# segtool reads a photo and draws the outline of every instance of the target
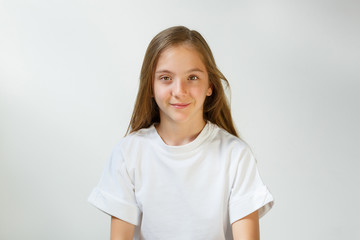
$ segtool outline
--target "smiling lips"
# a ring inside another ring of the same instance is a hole
[[[180,109],[181,109],[185,108],[190,105],[190,103],[186,104],[187,103],[177,103],[173,104],[169,104],[175,108]]]

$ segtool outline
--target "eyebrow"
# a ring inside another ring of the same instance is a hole
[[[187,73],[194,72],[201,72],[203,73],[204,71],[198,68],[192,68],[194,69],[189,69],[191,70],[187,71]],[[163,73],[167,73],[171,74],[174,73],[168,70],[164,69],[165,70],[160,70],[155,72],[156,74]]]

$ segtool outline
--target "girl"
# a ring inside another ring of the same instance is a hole
[[[105,168],[100,181],[89,197],[89,202],[111,216],[111,239],[142,239],[189,240],[259,239],[259,218],[269,211],[273,204],[273,197],[260,178],[253,155],[247,145],[239,139],[233,123],[228,102],[224,93],[222,81],[228,86],[226,78],[217,68],[211,51],[205,40],[198,32],[182,26],[165,29],[154,37],[147,49],[141,70],[139,91],[127,134],[116,146]]]

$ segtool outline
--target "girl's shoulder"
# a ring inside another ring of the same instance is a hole
[[[154,136],[154,132],[152,131],[156,131],[154,127],[150,126],[149,128],[144,128],[134,132],[128,134],[119,140],[117,142],[113,148],[112,151],[112,156],[123,160],[121,161],[125,161],[128,165],[131,165],[132,160],[136,159],[137,157],[143,153],[145,148],[149,146],[149,140],[151,141]]]
[[[221,142],[221,145],[226,146],[229,148],[244,149],[245,149],[249,148],[248,144],[242,139],[236,136],[235,136],[224,129],[220,127],[215,124],[211,123],[213,126],[213,127],[215,134],[213,141],[217,141]]]
[[[208,150],[214,148],[218,145],[218,149],[222,152],[224,159],[228,159],[235,168],[240,162],[245,162],[252,161],[256,162],[254,155],[251,148],[245,141],[238,137],[233,135],[225,130],[217,126],[218,130],[213,142],[215,143],[213,147],[209,146]]]

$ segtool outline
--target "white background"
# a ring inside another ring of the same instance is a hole
[[[261,176],[276,199],[274,207],[260,222],[262,239],[281,240],[360,239],[358,219],[360,198],[359,189],[359,115],[360,11],[358,1],[271,0],[267,1],[216,1],[202,0],[156,1],[74,0],[60,1],[38,0],[0,0],[0,239],[66,240],[71,239],[108,239],[110,217],[87,203],[87,197],[98,181],[112,149],[126,132],[137,91],[139,74],[146,47],[155,34],[169,26],[182,25],[199,31],[210,44],[219,68],[230,81],[233,117],[241,135],[251,146],[257,158]]]

